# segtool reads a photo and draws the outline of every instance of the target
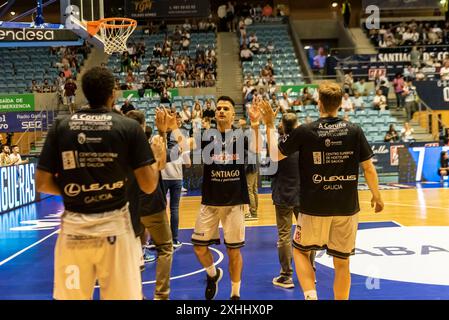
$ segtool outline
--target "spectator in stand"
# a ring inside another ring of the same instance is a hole
[[[127,100],[129,99],[125,100],[123,105],[122,105],[121,109],[120,109],[123,115],[126,115],[129,111],[136,110],[135,108],[129,100]]]
[[[395,129],[394,126],[394,124],[390,124],[389,129],[386,134],[384,138],[384,142],[398,142],[400,137],[399,136],[399,135]]]
[[[273,9],[268,2],[263,8],[262,11],[262,15],[265,17],[271,17],[273,14]]]
[[[258,38],[256,34],[254,33],[256,32],[251,32],[250,36],[248,38],[248,43],[250,43],[254,41],[258,42]]]
[[[315,102],[313,96],[310,92],[309,89],[309,87],[304,87],[302,93],[301,97],[301,101],[302,105],[306,106],[307,105],[312,105],[316,104],[316,100]]]
[[[131,70],[132,70],[131,65],[131,60],[127,51],[126,51],[122,54],[121,61],[121,72],[125,72],[125,73]]]
[[[387,103],[387,99],[383,94],[381,89],[377,90],[376,95],[373,100],[373,106],[375,110],[379,110],[384,111],[386,110],[388,106]]]
[[[449,60],[445,60],[447,61],[444,61],[444,65],[440,70],[440,76],[441,80],[445,81],[449,81]]]
[[[183,124],[190,124],[192,121],[192,114],[188,105],[184,104],[183,107],[182,111],[180,112],[181,120]]]
[[[393,81],[393,86],[395,91],[397,103],[397,107],[396,105],[397,110],[401,109],[403,107],[404,103],[403,94],[405,82],[402,74],[398,73]]]
[[[7,145],[5,144],[1,146],[0,161],[0,166],[7,166],[11,165],[10,151],[10,147]]]
[[[131,67],[132,71],[136,72],[140,72],[141,64],[137,56],[134,56],[132,59],[131,63]]]
[[[442,151],[440,154],[440,159],[438,171],[438,175],[442,178],[440,178],[440,182],[444,182],[444,177],[449,175],[449,156],[447,151]]]
[[[408,65],[404,70],[403,76],[404,74],[405,81],[413,81],[416,77],[415,71],[412,66],[413,65]]]
[[[413,67],[418,68],[420,67],[421,55],[420,50],[419,52],[416,46],[413,46],[412,51],[411,49],[410,55],[411,63]]]
[[[413,115],[416,110],[416,88],[417,87],[413,86],[412,81],[409,81],[405,83],[403,94],[405,103],[405,107],[407,119],[408,122],[412,119]]]
[[[352,95],[352,90],[354,82],[353,75],[352,71],[346,73],[344,77],[344,84],[343,86],[344,92],[349,94]]]
[[[69,107],[69,110],[71,114],[75,113],[76,109],[75,103],[76,99],[75,98],[77,87],[75,83],[72,78],[68,78],[64,88],[65,90],[66,103]]]
[[[253,59],[253,52],[249,49],[247,48],[246,44],[244,44],[240,53],[241,60],[242,62],[247,61],[252,61]]]
[[[68,79],[72,77],[72,72],[68,65],[65,65],[64,68],[64,70],[63,70],[65,78]]]
[[[203,115],[202,114],[202,110],[201,106],[198,101],[196,101],[193,107],[192,116],[192,127],[194,132],[195,132],[201,129],[202,124],[201,123]]]
[[[359,92],[356,92],[353,98],[353,103],[354,109],[355,111],[360,110],[364,110],[365,106],[364,101]]]
[[[213,110],[211,105],[210,102],[207,102],[205,103],[206,107],[203,112],[202,116],[204,117],[208,117],[213,123],[215,120],[215,110]]]
[[[283,114],[284,113],[288,112],[291,108],[293,101],[289,98],[288,93],[289,92],[283,92],[282,97],[279,102],[280,110]]]
[[[240,43],[244,42],[243,41],[243,39],[246,39],[247,35],[246,29],[246,25],[243,18],[241,18],[238,25],[239,25],[240,39]]]
[[[326,56],[324,50],[324,48],[320,47],[318,50],[318,54],[314,57],[313,62],[313,68],[321,71],[324,70],[326,60]]]
[[[401,131],[401,138],[403,142],[414,142],[415,140],[413,136],[414,132],[414,129],[410,126],[408,122],[406,122],[405,121],[404,126]]]
[[[354,94],[358,92],[360,95],[365,96],[366,96],[368,91],[366,87],[366,83],[364,78],[362,78],[360,79],[354,83],[353,88]]]
[[[153,49],[153,56],[156,58],[161,58],[162,56],[163,49],[161,48],[160,43],[156,43]]]
[[[254,54],[258,54],[259,52],[260,46],[258,42],[254,39],[249,43],[249,48],[253,53]]]
[[[40,93],[42,89],[41,88],[38,84],[36,80],[32,80],[31,89],[30,87],[30,92],[35,93]]]
[[[50,93],[55,92],[54,88],[53,86],[49,84],[48,79],[44,79],[44,82],[42,88],[42,93]]]
[[[182,50],[186,50],[185,51],[189,50],[190,43],[190,39],[188,37],[184,36],[182,39]]]
[[[29,162],[29,160],[22,160],[21,156],[19,153],[19,146],[15,145],[11,146],[12,153],[9,155],[10,159],[10,164],[12,165],[16,165],[25,164]]]
[[[350,112],[354,111],[354,106],[352,101],[348,93],[345,93],[342,99],[341,109],[346,113],[346,112]]]
[[[231,1],[228,1],[226,8],[226,21],[227,31],[230,32],[235,32],[233,21],[234,21],[235,14],[235,10],[234,6]]]

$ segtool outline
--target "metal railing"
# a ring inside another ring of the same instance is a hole
[[[422,112],[425,113],[427,125],[427,132],[432,135],[432,136],[434,140],[438,140],[440,129],[446,127],[442,120],[438,117],[434,117],[434,110],[424,101],[417,95],[418,112]],[[438,124],[438,132],[433,132],[433,127],[431,123],[429,123],[429,116],[432,116],[432,122],[436,118],[436,120]],[[420,120],[418,120],[418,124],[420,124]]]

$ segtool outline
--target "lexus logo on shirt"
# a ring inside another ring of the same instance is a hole
[[[67,185],[66,185],[64,189],[65,194],[70,197],[74,197],[78,196],[81,192],[81,186],[77,184],[71,183]]]
[[[357,175],[337,176],[324,177],[318,174],[314,174],[316,175],[313,175],[312,179],[315,184],[319,184],[322,182],[340,182],[357,181]]]
[[[116,182],[111,184],[107,184],[101,185],[97,183],[89,185],[79,185],[74,183],[70,183],[65,186],[64,191],[65,194],[70,197],[74,197],[78,196],[81,192],[94,192],[106,190],[110,191],[123,188],[124,186],[124,182],[122,181],[118,181]]]

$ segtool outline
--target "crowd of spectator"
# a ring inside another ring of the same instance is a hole
[[[410,22],[403,22],[396,24],[391,23],[387,25],[383,24],[380,29],[372,29],[368,31],[369,36],[376,47],[386,48],[400,46],[427,45],[434,45],[449,44],[449,22],[418,22],[414,20]]]
[[[195,48],[195,57],[182,53],[190,49],[191,26],[187,19],[183,26],[176,26],[173,33],[167,33],[163,42],[155,44],[151,51],[146,47],[143,41],[136,43],[130,43],[128,50],[121,55],[120,69],[113,71],[126,73],[126,78],[121,83],[119,78],[117,85],[121,90],[127,90],[152,89],[160,93],[165,89],[178,88],[186,88],[211,87],[215,86],[217,73],[216,68],[217,61],[215,49],[213,44],[206,47],[199,45]],[[149,54],[152,58],[146,70],[142,70],[143,66],[143,58]],[[167,63],[162,63],[162,58],[166,59]],[[138,77],[144,72],[144,77]]]
[[[275,17],[282,17],[287,15],[282,6],[275,9],[268,3],[263,6],[260,4],[249,4],[246,2],[229,1],[226,3],[218,7],[217,13],[219,20],[219,31],[226,32],[240,32],[240,34],[246,36],[246,25],[249,25],[256,21],[262,22],[265,20]]]
[[[58,76],[53,79],[45,78],[42,83],[36,80],[32,80],[29,91],[33,93],[58,93],[59,102],[70,106],[74,104],[75,93],[77,89],[75,82],[76,77],[80,71],[81,63],[77,56],[81,54],[86,59],[91,50],[89,46],[86,42],[83,46],[63,47],[50,47],[49,52],[50,56],[58,56],[59,60],[55,63],[54,67],[58,70]]]

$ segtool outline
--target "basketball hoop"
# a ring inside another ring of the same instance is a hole
[[[89,34],[93,37],[98,34],[98,36],[104,44],[104,52],[110,55],[116,52],[123,53],[121,52],[127,51],[127,47],[126,43],[131,34],[133,33],[137,26],[137,21],[132,19],[126,18],[107,18],[96,21],[91,21],[87,22],[87,30]]]

